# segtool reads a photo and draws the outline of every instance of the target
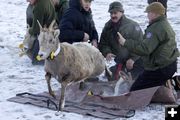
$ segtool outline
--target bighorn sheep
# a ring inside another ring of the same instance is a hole
[[[30,27],[31,26],[27,25],[26,33],[24,37],[23,43],[20,44],[19,47],[21,49],[21,53],[19,55],[20,57],[26,54],[31,58],[31,55],[28,54],[28,50],[32,48],[35,38],[35,37],[30,35],[29,31]]]
[[[59,110],[63,110],[65,103],[65,92],[67,85],[72,84],[70,83],[76,82],[87,79],[87,78],[96,76],[101,74],[105,69],[105,63],[103,55],[102,55],[98,49],[88,43],[83,42],[74,44],[62,43],[59,42],[59,38],[58,37],[60,33],[59,29],[54,30],[52,25],[56,22],[54,21],[50,24],[49,28],[42,28],[42,27],[39,22],[40,29],[40,33],[38,37],[40,48],[37,59],[45,59],[45,69],[46,73],[45,77],[47,81],[48,88],[50,95],[54,96],[55,98],[55,95],[51,88],[50,82],[51,76],[57,79],[58,81],[61,85],[61,94],[59,104]]]

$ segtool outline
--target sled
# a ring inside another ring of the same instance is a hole
[[[159,86],[135,91],[117,95],[118,96],[113,96],[114,88],[114,87],[116,83],[115,81],[112,81],[108,82],[86,82],[84,87],[82,91],[79,88],[79,83],[71,85],[67,87],[65,108],[63,110],[66,112],[71,112],[95,117],[105,119],[113,119],[121,117],[125,117],[127,118],[132,117],[135,115],[135,111],[136,109],[144,107],[151,103],[152,99],[153,100],[157,102],[157,98],[158,97],[162,99],[158,99],[158,103],[160,100],[165,99],[157,93],[159,89],[163,89],[161,88],[165,86]],[[57,110],[60,94],[60,90],[58,90],[54,93],[56,94],[56,99],[49,95],[49,93],[45,92],[37,94],[27,93],[28,92],[18,94],[14,97],[10,98],[8,101],[20,103],[25,104],[29,104],[54,110]],[[164,103],[172,103],[167,101]],[[156,97],[153,98],[154,94]]]

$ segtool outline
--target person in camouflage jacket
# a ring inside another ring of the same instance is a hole
[[[141,62],[140,57],[133,53],[128,51],[127,48],[123,47],[124,46],[119,46],[117,32],[120,32],[124,37],[128,39],[132,39],[136,41],[141,41],[143,38],[143,34],[141,29],[137,22],[134,21],[128,18],[124,15],[124,10],[122,4],[119,2],[112,2],[109,7],[109,11],[111,15],[111,19],[106,23],[101,35],[99,45],[98,44],[99,49],[107,60],[111,60],[113,56],[114,58],[115,56],[115,62],[118,63],[114,66],[110,68],[114,75],[113,79],[117,80],[119,78],[118,74],[121,69],[122,69],[125,71],[126,68],[128,72],[131,72],[133,79],[136,79],[143,69],[142,70],[142,66],[140,66]]]
[[[173,75],[176,71],[177,69],[177,65],[176,61],[178,56],[179,56],[179,51],[178,51],[175,39],[175,33],[172,28],[167,19],[165,16],[165,9],[161,3],[157,2],[152,2],[146,9],[147,15],[148,13],[149,24],[146,30],[145,31],[144,38],[142,42],[135,41],[130,39],[123,38],[121,34],[119,33],[118,32],[120,46],[124,46],[125,47],[129,50],[141,56],[142,56],[144,67],[144,71],[138,78],[134,83],[131,88],[131,91],[158,86],[164,85],[168,79],[171,79]]]

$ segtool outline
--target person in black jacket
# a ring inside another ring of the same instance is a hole
[[[167,4],[168,0],[147,0],[148,4],[151,4],[153,2],[159,2],[164,6],[166,10],[165,15],[167,15]]]
[[[96,48],[97,46],[98,34],[96,30],[94,22],[92,16],[91,8],[90,8],[92,0],[70,0],[69,3],[69,8],[64,14],[60,23],[59,27],[61,32],[59,38],[60,38],[60,42],[66,42],[70,43],[77,42],[88,42],[88,39]]]

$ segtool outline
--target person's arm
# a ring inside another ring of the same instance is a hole
[[[143,33],[139,25],[137,24],[136,23],[133,27],[131,35],[132,35],[131,39],[139,42],[142,42],[143,38]],[[136,60],[140,58],[141,57],[132,52],[130,52],[130,59],[132,59],[135,63]]]
[[[93,26],[92,24],[93,28],[92,26],[92,37],[91,42],[93,46],[98,47],[98,33],[96,29],[94,21],[92,19],[93,24],[92,22]]]
[[[96,29],[95,24],[93,18],[94,17],[91,18],[92,20],[91,19],[92,23],[91,22],[92,26],[91,24],[92,28],[92,40],[97,40],[98,42],[98,33]]]
[[[99,50],[101,51],[104,57],[107,57],[105,56],[109,53],[112,53],[108,40],[106,34],[106,29],[104,26],[102,33],[101,34],[100,41],[98,45]]]
[[[156,49],[159,44],[159,42],[158,37],[156,33],[151,31],[151,32],[146,33],[145,36],[146,36],[142,42],[132,40],[128,39],[130,40],[125,40],[124,45],[124,46],[128,48],[129,51],[130,49],[130,51],[135,53],[136,54],[140,56],[145,56],[149,55]]]
[[[59,27],[60,31],[60,35],[59,37],[61,42],[78,42],[79,40],[83,41],[84,36],[84,32],[80,30],[76,30],[76,25],[78,24],[77,21],[78,23],[77,17],[74,16],[76,13],[70,10],[71,11],[66,11],[60,23]]]
[[[58,6],[59,10],[57,11],[58,13],[58,18],[59,20],[57,21],[61,21],[62,17],[65,12],[69,7],[69,2],[66,0],[60,0],[59,4],[59,8]]]
[[[35,36],[39,34],[40,30],[39,25],[38,26],[37,19],[39,21],[42,26],[43,22],[43,18],[44,20],[43,13],[43,8],[40,9],[38,6],[35,6],[33,10],[33,21],[32,26],[29,30],[30,35],[34,35]]]

